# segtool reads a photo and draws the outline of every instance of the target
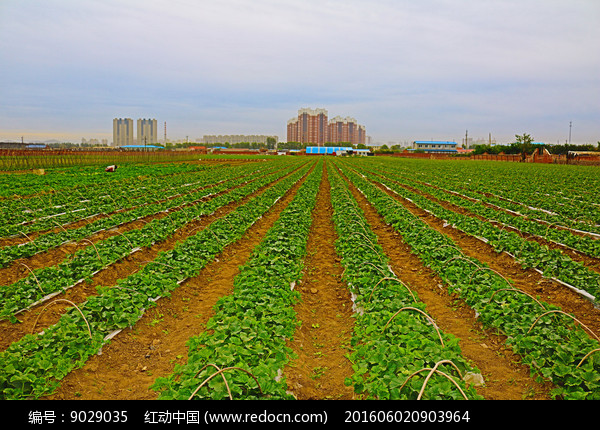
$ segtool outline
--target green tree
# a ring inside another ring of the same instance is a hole
[[[516,142],[522,144],[532,143],[533,142],[533,138],[528,134],[523,133],[525,134],[521,135],[515,135],[516,139]]]
[[[520,148],[522,153],[526,153],[529,154],[533,152],[534,151],[533,142],[533,138],[528,134],[523,133],[525,134],[521,135],[515,135],[516,139],[516,145]]]

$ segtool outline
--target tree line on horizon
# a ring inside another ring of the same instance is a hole
[[[479,144],[472,147],[474,155],[487,153],[488,154],[498,154],[502,153],[507,154],[531,154],[540,148],[548,150],[551,154],[558,155],[565,155],[570,151],[600,151],[600,140],[597,145],[589,144],[580,145],[567,143],[561,144],[556,144],[534,143],[534,139],[527,133],[522,135],[515,135],[516,141],[510,144],[502,145]]]
[[[571,151],[600,151],[600,140],[597,145],[589,144],[543,144],[535,143],[532,137],[528,134],[515,135],[517,141],[507,144],[479,144],[473,145],[471,154],[477,155],[486,153],[491,154],[530,154],[540,148],[547,149],[551,154],[564,155]],[[194,142],[179,142],[173,143],[169,142],[165,145],[155,144],[166,149],[186,148],[200,145],[208,148],[219,147],[247,149],[268,149],[301,150],[316,144],[312,143],[290,142],[278,142],[273,138],[269,137],[266,142],[248,142],[232,143],[228,142],[209,144]],[[363,144],[354,145],[349,142],[327,142],[322,146],[333,147],[350,147],[354,149],[370,149],[374,152],[381,153],[392,153],[405,151],[406,147],[399,145],[388,146],[384,144],[376,149]],[[47,147],[66,149],[99,147],[104,145],[94,145],[86,143],[75,143],[63,142],[61,143],[50,143]]]

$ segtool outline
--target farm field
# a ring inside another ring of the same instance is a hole
[[[111,173],[96,165],[49,168],[43,176],[19,172],[0,174],[0,399],[99,400],[274,399],[379,400],[432,399],[449,400],[600,399],[600,178],[597,167],[475,161],[421,160],[395,157],[288,157],[217,159],[159,163],[128,163]]]

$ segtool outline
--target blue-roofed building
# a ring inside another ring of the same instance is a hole
[[[448,141],[414,141],[412,147],[407,150],[412,151],[421,150],[425,152],[450,153],[457,153],[457,146],[456,142]]]
[[[334,154],[339,155],[353,150],[353,147],[331,147],[321,146],[323,147],[315,146],[310,146],[306,148],[306,155],[332,155]]]

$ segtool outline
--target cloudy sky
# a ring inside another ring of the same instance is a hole
[[[530,133],[536,141],[565,144],[571,131],[572,143],[596,143],[600,138],[600,0],[137,0],[0,0],[0,140],[71,140],[106,138],[111,142],[113,117],[156,118],[161,138],[165,121],[169,139],[197,139],[206,134],[273,134],[286,141],[286,123],[303,107],[328,109],[329,117],[349,115],[365,126],[374,143],[437,139],[461,141],[468,129],[468,137],[512,142],[516,134]]]

